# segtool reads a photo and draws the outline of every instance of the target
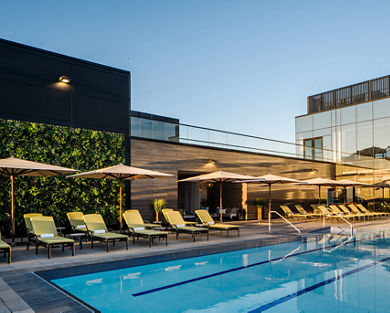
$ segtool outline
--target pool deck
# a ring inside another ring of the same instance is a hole
[[[70,249],[66,247],[64,253],[58,248],[52,250],[52,259],[47,259],[47,249],[41,247],[37,256],[34,247],[27,251],[25,245],[18,245],[12,248],[12,264],[8,265],[4,257],[0,266],[0,313],[16,312],[20,313],[41,312],[49,313],[64,312],[94,312],[91,308],[50,284],[42,277],[53,278],[86,273],[158,262],[181,258],[197,256],[280,243],[285,242],[299,240],[303,237],[313,238],[330,232],[330,226],[327,221],[325,229],[320,221],[292,221],[300,229],[301,235],[288,225],[278,220],[273,220],[272,232],[268,233],[268,225],[264,222],[260,223],[256,221],[238,222],[233,223],[241,226],[240,237],[233,230],[228,238],[225,232],[222,237],[219,231],[210,232],[210,240],[206,241],[206,236],[198,237],[194,243],[189,234],[181,234],[177,241],[174,234],[170,234],[167,247],[164,241],[155,241],[152,248],[148,248],[148,240],[140,239],[133,245],[130,239],[128,251],[123,242],[117,243],[108,254],[104,244],[96,244],[92,250],[89,243],[83,243],[83,250],[76,246],[76,256],[72,258]],[[390,218],[383,218],[373,222],[369,221],[355,222],[354,226],[355,232],[390,230]],[[344,223],[332,223],[332,227],[346,227]]]

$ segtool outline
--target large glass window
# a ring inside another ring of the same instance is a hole
[[[367,102],[365,103],[364,103],[356,105],[356,118],[357,122],[372,120],[372,102]]]
[[[318,137],[316,138],[312,138],[304,140],[304,158],[311,159],[322,160],[322,158],[323,142],[322,137]]]
[[[383,100],[378,100],[373,102],[374,119],[376,119],[390,116],[390,99],[381,99]]]
[[[356,130],[357,152],[360,157],[373,157],[373,138],[372,121],[368,121],[370,122],[365,122],[357,123],[356,126]]]
[[[341,139],[342,143],[341,143],[343,158],[344,158],[353,154],[356,154],[356,124],[349,124],[345,125],[342,125],[341,128],[342,137]]]
[[[389,134],[390,126],[390,116],[389,118],[385,118],[377,120],[374,121],[374,143],[375,149],[374,153],[376,158],[390,158],[390,138]]]

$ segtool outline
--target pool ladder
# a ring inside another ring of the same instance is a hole
[[[301,234],[301,231],[292,223],[280,214],[279,212],[275,211],[269,211],[268,216],[268,228],[270,233],[271,231],[271,215],[272,213],[276,214],[285,222],[295,229],[298,233],[299,234]]]
[[[354,231],[352,223],[350,222],[346,219],[340,214],[336,213],[331,207],[327,207],[328,211],[329,210],[337,216],[339,217],[350,226],[350,230],[351,232],[349,237],[352,238],[354,233],[353,233]]]

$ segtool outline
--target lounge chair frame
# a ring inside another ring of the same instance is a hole
[[[35,240],[36,254],[38,254],[39,245],[45,247],[48,249],[48,259],[51,259],[51,249],[54,247],[62,247],[62,252],[64,249],[67,246],[71,247],[72,252],[72,256],[75,256],[75,245],[74,240],[60,236],[57,232],[55,224],[53,218],[50,216],[34,216],[29,218],[30,219],[35,237]],[[50,230],[47,232],[53,234],[53,237],[47,238],[41,238],[40,235],[44,233],[41,226],[45,224],[45,230]]]
[[[153,243],[154,238],[159,238],[157,239],[165,238],[166,245],[168,245],[168,233],[164,231],[160,231],[151,229],[145,229],[148,227],[145,225],[152,225],[150,224],[144,224],[141,216],[138,210],[127,210],[123,215],[126,224],[127,224],[130,235],[132,235],[133,239],[133,245],[135,242],[135,238],[139,239],[140,237],[148,239],[149,243],[149,247],[151,247]],[[136,228],[145,228],[142,230],[136,230]],[[156,224],[151,227],[159,227]]]
[[[3,239],[0,231],[0,252],[3,252],[4,254],[4,256],[5,258],[7,253],[8,255],[8,264],[12,263],[11,262],[11,246],[6,243]]]
[[[89,237],[91,241],[91,248],[95,247],[94,246],[94,240],[100,242],[106,242],[106,251],[109,252],[110,250],[110,243],[112,242],[115,247],[115,242],[120,241],[125,241],[126,245],[126,250],[128,250],[128,241],[129,237],[127,235],[112,233],[114,232],[109,232],[101,215],[99,214],[88,214],[83,216],[88,231]],[[100,235],[93,232],[98,229],[102,229],[105,230],[105,233]]]
[[[176,234],[176,239],[178,239],[179,234],[182,233],[187,233],[192,235],[192,238],[195,243],[196,237],[196,235],[200,235],[205,234],[207,235],[207,240],[209,240],[209,230],[210,229],[206,228],[187,226],[179,227],[176,225],[185,225],[185,222],[183,218],[180,213],[180,212],[172,210],[165,211],[165,213],[163,209],[163,213],[167,221],[170,225],[172,229]]]
[[[201,210],[195,210],[195,214],[196,214],[203,225],[210,230],[220,230],[222,236],[224,229],[227,233],[227,237],[229,237],[229,231],[236,230],[239,238],[240,234],[240,227],[236,225],[223,224],[219,223],[215,223],[215,222],[207,210],[203,210],[199,209]]]

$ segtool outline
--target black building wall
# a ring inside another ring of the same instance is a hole
[[[124,133],[126,137],[126,163],[130,165],[130,72],[78,59],[0,39],[0,118],[36,122],[96,130],[117,132]],[[71,78],[71,84],[60,83],[58,78],[64,75]],[[127,196],[131,195],[128,188]]]

